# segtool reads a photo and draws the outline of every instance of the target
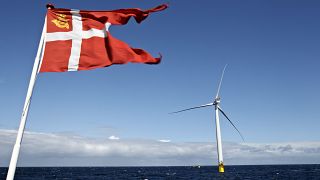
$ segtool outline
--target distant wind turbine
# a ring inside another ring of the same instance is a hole
[[[172,112],[169,114],[178,113],[194,109],[201,108],[209,106],[214,106],[215,108],[215,113],[216,131],[217,148],[218,152],[218,166],[219,172],[223,173],[224,171],[224,167],[222,150],[221,135],[220,127],[219,112],[220,111],[226,118],[236,130],[238,132],[244,142],[244,139],[241,133],[240,132],[233,123],[228,117],[224,111],[223,111],[219,105],[220,103],[221,98],[219,96],[221,85],[225,70],[227,66],[225,64],[218,87],[217,93],[215,98],[213,102],[211,103],[206,104],[190,108],[181,110],[180,111]]]

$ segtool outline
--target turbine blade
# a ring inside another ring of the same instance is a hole
[[[241,133],[240,132],[233,123],[224,112],[218,105],[218,107],[219,111],[224,115],[231,124],[236,130],[239,134],[241,137],[243,141],[245,141]]]
[[[226,64],[223,70],[220,81],[218,86],[217,95],[216,93],[216,98],[218,98],[220,89],[221,87],[221,85],[223,78],[225,70],[228,64]]]
[[[194,107],[181,110],[169,113],[169,114],[180,113],[181,112],[190,110],[204,107],[209,106],[215,105],[213,104],[215,103],[210,103],[208,104],[207,104],[199,106]]]

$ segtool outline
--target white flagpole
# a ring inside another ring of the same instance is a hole
[[[38,49],[33,67],[32,73],[30,79],[29,85],[25,101],[21,118],[19,129],[17,135],[16,142],[13,149],[10,163],[7,175],[7,180],[13,180],[15,172],[19,154],[24,131],[27,117],[29,108],[31,101],[33,91],[37,76],[38,75],[40,66],[39,65],[42,58],[40,58],[41,53],[43,49],[46,30],[46,19],[45,17],[45,21],[39,44]]]

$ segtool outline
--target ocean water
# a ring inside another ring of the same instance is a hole
[[[236,180],[257,179],[261,179],[266,180],[271,179],[314,180],[320,180],[320,165],[248,165],[244,166],[226,166],[225,169],[226,172],[222,174],[218,173],[216,166],[201,166],[200,168],[187,166],[161,167],[23,167],[17,168],[16,173],[15,180],[40,180],[44,179],[53,180],[59,179],[64,180],[96,180],[113,179],[117,180],[126,179],[150,179],[148,180],[159,179],[232,179]],[[0,168],[0,179],[5,179],[7,171],[7,168]]]

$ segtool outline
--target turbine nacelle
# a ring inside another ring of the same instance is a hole
[[[218,97],[214,99],[214,105],[218,105],[221,101],[221,99],[222,98]]]

